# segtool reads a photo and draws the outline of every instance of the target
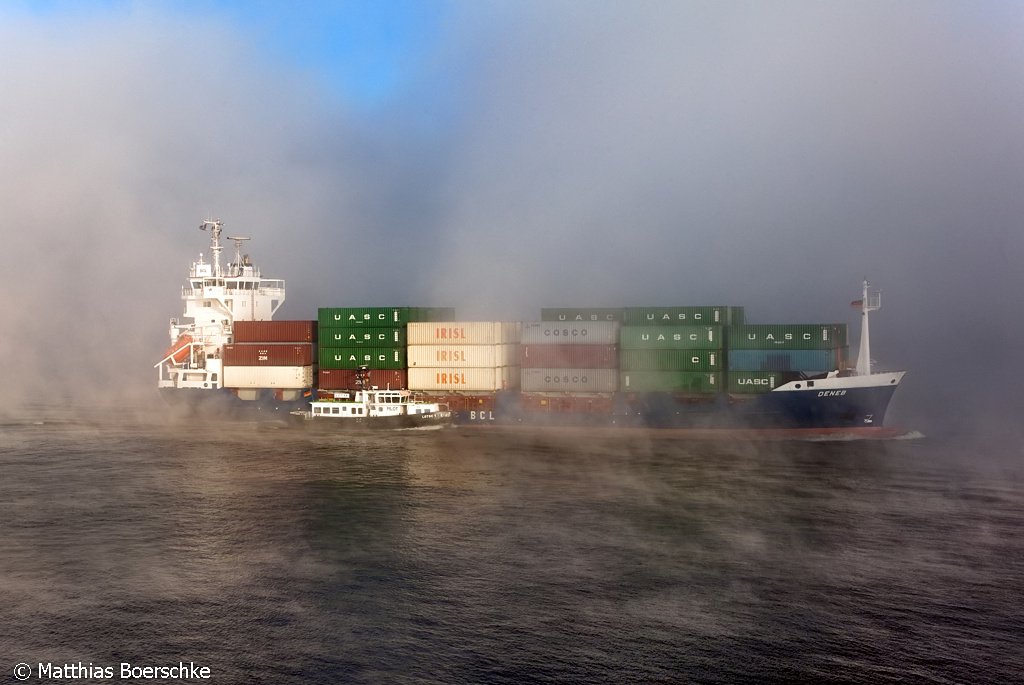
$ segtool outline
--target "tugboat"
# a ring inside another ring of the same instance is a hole
[[[312,428],[332,430],[359,429],[384,429],[432,427],[441,428],[451,424],[453,420],[453,413],[444,404],[419,401],[413,392],[405,389],[393,390],[367,386],[368,369],[364,366],[359,368],[355,382],[357,389],[342,391],[321,391],[321,396],[310,404],[310,410],[295,410],[289,413],[292,424]]]

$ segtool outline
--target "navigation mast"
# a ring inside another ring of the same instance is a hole
[[[881,291],[869,295],[869,281],[863,280],[862,299],[852,303],[853,306],[861,310],[861,338],[856,369],[857,375],[871,375],[871,370],[869,322],[869,312],[881,309]]]
[[[218,219],[207,219],[199,226],[199,230],[209,230],[211,234],[211,251],[213,255],[213,264],[214,270],[213,274],[215,278],[222,278],[222,272],[220,258],[220,254],[223,248],[220,243],[220,236],[222,229],[222,221]]]

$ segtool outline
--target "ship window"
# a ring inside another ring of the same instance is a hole
[[[814,381],[808,381],[807,384],[808,388],[816,386],[815,385]]]

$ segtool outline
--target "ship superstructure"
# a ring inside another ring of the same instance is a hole
[[[155,366],[158,370],[158,389],[216,391],[225,387],[222,352],[225,345],[233,342],[234,324],[239,321],[270,321],[285,301],[285,280],[263,278],[259,270],[241,250],[243,243],[251,238],[244,236],[227,236],[235,245],[235,259],[222,267],[221,260],[223,223],[219,220],[205,220],[198,228],[210,233],[211,261],[205,261],[202,254],[191,264],[187,283],[181,288],[184,311],[181,319],[171,318],[169,324],[170,346],[165,355]],[[254,393],[237,392],[244,399],[257,399]]]

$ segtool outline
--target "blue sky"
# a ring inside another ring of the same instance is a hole
[[[116,0],[15,0],[0,8],[0,14],[31,16],[45,20],[60,21],[116,17],[138,12],[158,12],[177,17],[226,22],[262,44],[261,50],[283,66],[307,70],[348,101],[370,107],[387,102],[390,96],[410,85],[436,46],[450,3],[439,0],[331,0],[290,2],[266,0],[165,0],[140,1]]]

